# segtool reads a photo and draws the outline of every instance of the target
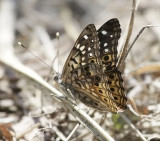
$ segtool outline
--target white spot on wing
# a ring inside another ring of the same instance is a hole
[[[83,39],[88,39],[88,36],[86,35],[82,36],[85,38]]]
[[[79,43],[76,47],[78,50],[80,46],[80,45]]]
[[[108,51],[108,49],[106,49],[103,51],[107,53]]]
[[[88,51],[92,50],[90,49],[92,48],[88,47]]]
[[[82,54],[85,54],[86,52],[87,51],[82,51]]]
[[[104,29],[101,33],[104,35],[108,34],[107,33]]]
[[[86,60],[85,59],[85,57],[82,57],[82,61]]]
[[[89,53],[89,57],[92,57],[94,55],[91,53]]]
[[[104,43],[104,47],[106,47],[108,44],[109,43]]]
[[[82,52],[84,50],[85,46],[81,46],[80,49]]]
[[[114,35],[110,35],[110,38],[114,37],[112,36]]]

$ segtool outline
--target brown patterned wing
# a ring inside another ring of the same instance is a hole
[[[117,54],[117,49],[118,41],[120,37],[121,31],[120,25],[118,19],[111,19],[101,26],[98,30],[98,36],[100,43],[100,50],[99,48],[100,56],[100,60],[101,60],[104,67],[104,71],[111,71],[115,69],[117,61],[118,61]]]
[[[94,63],[94,62],[98,62],[97,59],[97,52],[96,54],[99,45],[98,44],[99,40],[98,39],[97,32],[95,26],[93,24],[89,24],[89,25],[85,27],[81,34],[79,36],[75,44],[74,45],[73,49],[72,49],[68,58],[64,66],[62,73],[62,81],[65,82],[68,78],[69,73],[78,68],[87,64]]]
[[[118,59],[117,57],[117,53],[118,39],[119,41],[121,31],[119,21],[116,19],[112,19],[108,21],[98,29],[98,35],[100,43],[100,50],[99,48],[100,54],[100,60],[102,61],[102,65],[104,76],[104,78],[108,88],[106,91],[109,91],[107,92],[112,94],[110,96],[111,98],[117,106],[117,111],[123,111],[126,107],[126,103],[127,99],[125,93],[125,91],[123,85],[123,80],[120,72],[117,67],[116,69],[116,64]]]
[[[99,42],[97,32],[94,25],[90,24],[83,30],[76,42],[67,60],[63,69],[62,77],[62,81],[65,85],[68,88],[72,91],[73,95],[77,95],[80,100],[81,101],[85,104],[93,108],[103,111],[110,111],[114,113],[118,112],[117,106],[112,97],[112,92],[108,89],[102,68],[102,64],[100,60],[99,47]]]
[[[101,111],[109,111],[113,113],[117,113],[118,109],[117,110],[117,105],[114,101],[112,97],[112,92],[108,90],[108,86],[105,81],[104,78],[101,66],[96,63],[90,63],[78,68],[71,71],[68,75],[66,81],[67,86],[76,97],[78,97],[79,100],[90,107],[94,108]]]

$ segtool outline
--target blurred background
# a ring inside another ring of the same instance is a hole
[[[17,45],[19,41],[43,61],[52,66],[54,70],[61,73],[62,69],[67,57],[80,33],[86,25],[93,23],[98,28],[107,21],[112,18],[118,18],[121,26],[122,32],[118,50],[121,48],[125,40],[124,36],[127,31],[126,27],[128,26],[132,8],[132,0],[83,0],[79,1],[73,0],[0,0],[0,51],[7,54],[10,52],[14,53],[18,59],[24,64],[35,71],[45,79],[50,78],[50,84],[53,84],[53,74],[49,75],[50,68],[35,57],[25,49]],[[12,127],[13,133],[17,135],[17,140],[29,140],[60,141],[67,137],[77,122],[75,118],[63,108],[61,104],[57,103],[46,96],[46,100],[41,101],[41,94],[46,95],[23,76],[0,62],[0,130],[2,134],[0,139],[7,138],[4,134],[5,130],[10,139],[14,137],[10,132]],[[128,109],[124,113],[146,138],[155,141],[160,141],[160,123],[159,119],[160,109],[160,27],[154,27],[145,30],[141,35],[131,50],[125,62],[123,77],[127,96],[134,99],[138,109],[143,114],[149,114],[150,118],[142,119],[134,115]],[[134,26],[131,38],[131,43],[145,25],[160,25],[160,0],[149,1],[140,0],[137,2],[138,6],[135,16]],[[137,141],[141,140],[139,137],[120,116],[107,113],[107,117],[102,127],[114,138],[120,141]],[[95,140],[94,136],[83,126],[81,125],[70,140]],[[102,114],[99,112],[95,112],[93,118],[99,123]],[[38,110],[41,106],[46,107],[46,112],[42,113]],[[58,31],[60,34],[59,39],[55,36]],[[91,108],[89,115],[94,111]],[[58,133],[62,133],[61,137]],[[57,56],[59,51],[59,56]]]

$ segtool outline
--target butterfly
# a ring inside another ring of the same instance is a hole
[[[118,41],[120,37],[121,31],[120,25],[118,19],[114,18],[104,23],[97,31],[94,24],[90,24],[86,26],[79,36],[73,47],[63,68],[61,77],[63,85],[71,91],[74,96],[78,98],[81,102],[90,107],[104,112],[108,111],[114,113],[121,112],[125,110],[127,106],[126,107],[127,98],[125,94],[125,90],[123,85],[123,81],[121,73],[116,66],[118,59],[117,55],[118,53],[117,49]]]

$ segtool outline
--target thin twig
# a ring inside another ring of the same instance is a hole
[[[72,136],[79,127],[80,125],[80,123],[78,123],[70,133],[66,140],[64,141],[69,141]]]
[[[136,8],[136,0],[133,0],[132,5],[132,12],[129,25],[128,30],[127,37],[124,45],[120,52],[118,59],[119,57],[118,61],[117,66],[121,71],[121,67],[124,62],[124,59],[126,58],[124,58],[128,48],[128,43],[129,45],[130,38],[132,34],[133,25],[134,23],[134,19]]]
[[[138,34],[133,41],[127,51],[124,57],[124,60],[128,55],[128,54],[135,43],[139,37],[144,31],[146,29],[152,27],[160,27],[160,26],[151,25],[147,25],[145,26],[140,30]]]
[[[131,122],[123,113],[120,113],[120,115],[128,124],[139,136],[143,141],[147,141],[147,140],[141,133]]]

